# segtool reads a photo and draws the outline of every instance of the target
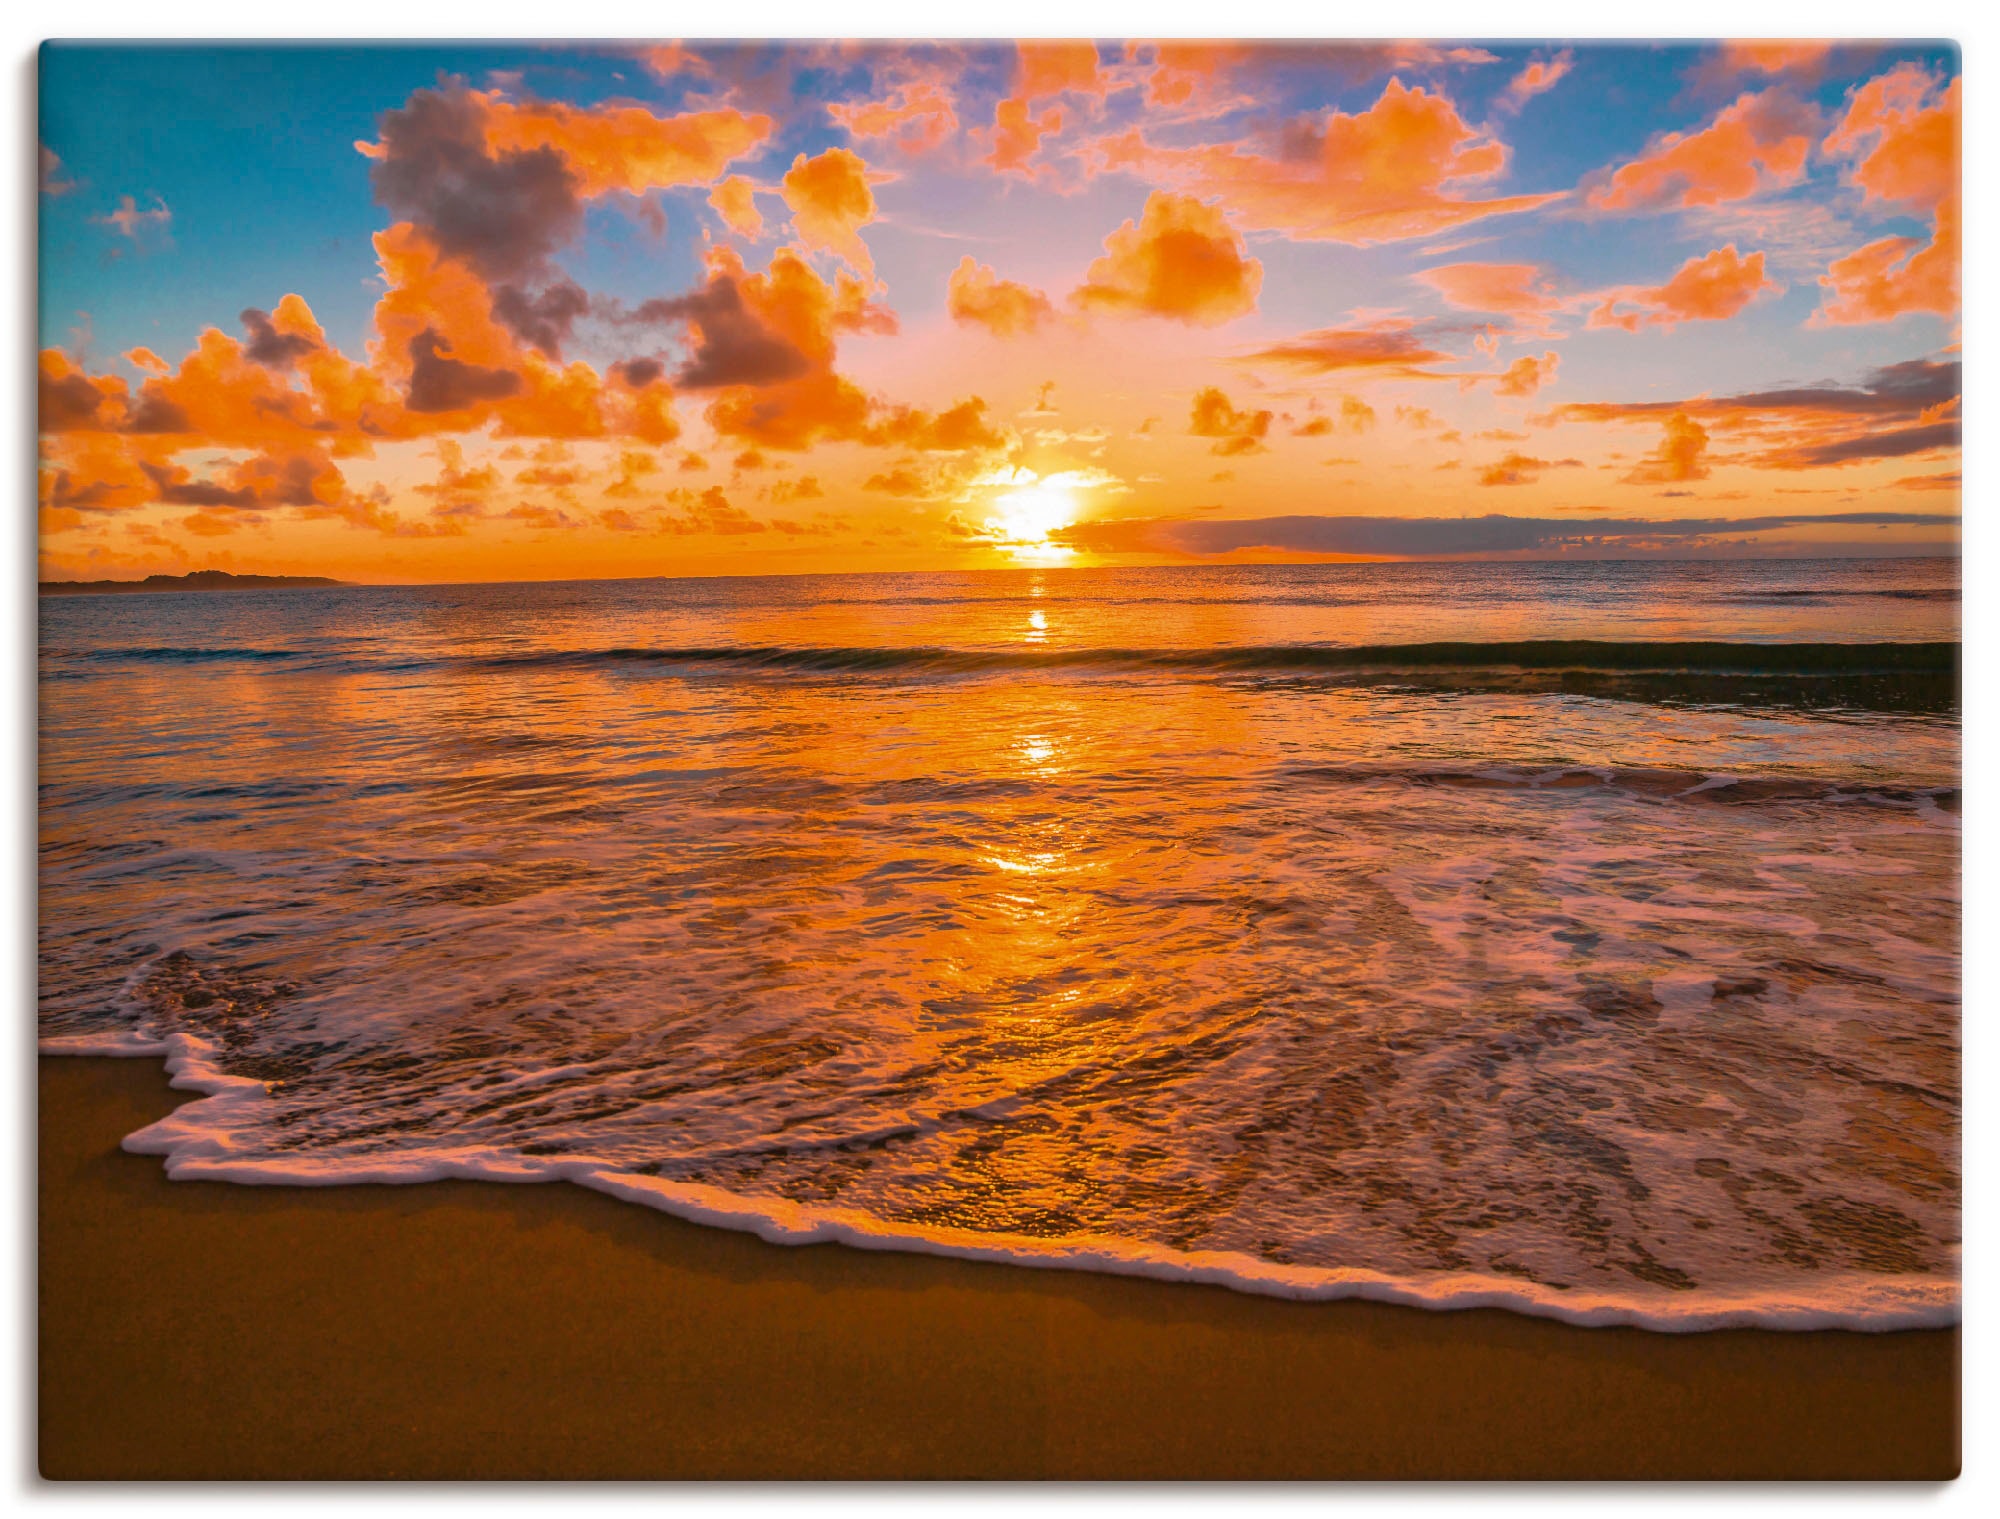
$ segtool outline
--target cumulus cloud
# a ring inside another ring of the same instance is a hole
[[[858,230],[874,219],[876,207],[864,160],[846,148],[831,148],[811,159],[799,153],[781,181],[781,195],[791,212],[795,231],[806,246],[830,251],[864,274],[873,274],[872,257]]]
[[[522,387],[520,377],[510,370],[485,367],[456,360],[444,351],[444,344],[435,330],[426,328],[410,345],[411,375],[405,404],[416,413],[436,413],[462,410],[481,402],[513,396]]]
[[[1558,354],[1550,350],[1538,356],[1525,355],[1516,360],[1496,376],[1491,377],[1496,395],[1514,398],[1531,397],[1554,378],[1560,362]]]
[[[1105,239],[1105,253],[1089,266],[1085,281],[1069,299],[1082,310],[1165,317],[1192,325],[1214,326],[1253,312],[1264,274],[1261,262],[1248,256],[1243,241],[1219,210],[1191,196],[1155,191],[1150,194],[1138,222],[1127,221]]]
[[[1502,103],[1505,109],[1518,110],[1528,100],[1553,88],[1572,68],[1574,61],[1573,51],[1566,49],[1550,58],[1533,59],[1511,79],[1502,96]]]
[[[1835,325],[1883,322],[1917,311],[1949,316],[1959,310],[1962,235],[1960,177],[1961,79],[1954,78],[1948,86],[1916,65],[1906,63],[1864,84],[1851,95],[1846,114],[1822,146],[1829,155],[1859,159],[1852,176],[1868,203],[1930,214],[1933,226],[1928,241],[1898,236],[1876,240],[1833,262],[1820,282],[1830,292],[1815,321]]]
[[[857,139],[887,139],[904,153],[914,155],[928,152],[957,131],[959,123],[952,97],[939,81],[907,81],[882,98],[863,102],[835,102],[827,108],[832,119]]]
[[[763,219],[755,201],[755,188],[752,182],[742,175],[728,176],[717,184],[708,197],[708,203],[720,216],[731,232],[753,241],[761,237],[764,229]]]
[[[325,347],[324,335],[304,302],[295,295],[287,295],[274,314],[248,307],[238,316],[248,336],[243,352],[251,361],[275,369],[290,369],[301,360]]]
[[[1025,285],[999,278],[995,270],[965,254],[949,278],[947,288],[947,310],[954,320],[962,324],[984,327],[996,337],[1007,338],[1033,333],[1054,316],[1053,307],[1044,293]]]
[[[1658,447],[1622,478],[1624,483],[1637,484],[1683,483],[1707,478],[1710,472],[1704,460],[1709,441],[1708,432],[1683,411],[1666,417],[1662,439]]]
[[[1228,456],[1266,451],[1264,441],[1274,416],[1270,410],[1238,410],[1219,388],[1209,387],[1197,392],[1192,401],[1189,434],[1216,440],[1209,449],[1214,454]]]
[[[1617,327],[1634,332],[1645,326],[1672,327],[1680,322],[1728,320],[1739,314],[1762,293],[1783,288],[1765,277],[1765,255],[1760,251],[1741,256],[1733,243],[1687,261],[1662,285],[1650,288],[1627,287],[1607,293],[1591,313],[1588,325],[1594,328]]]
[[[1368,244],[1432,235],[1491,216],[1528,210],[1562,198],[1557,193],[1479,197],[1471,187],[1500,175],[1508,160],[1503,143],[1468,126],[1448,97],[1392,79],[1374,105],[1357,115],[1339,111],[1287,120],[1266,142],[1180,147],[1154,145],[1137,129],[1098,145],[1102,168],[1150,174],[1222,204],[1237,224],[1249,230],[1279,232],[1294,238]]]
[[[1799,182],[1821,120],[1816,109],[1781,86],[1741,96],[1704,127],[1691,133],[1670,132],[1656,139],[1641,156],[1617,168],[1587,188],[1586,204],[1596,211],[1627,214],[1719,205]]]

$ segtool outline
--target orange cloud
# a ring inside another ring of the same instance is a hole
[[[1017,42],[1018,69],[1013,95],[1026,103],[1063,93],[1074,93],[1102,98],[1109,90],[1109,81],[1100,68],[1096,45],[1088,41]]]
[[[589,198],[616,191],[638,196],[652,189],[713,183],[731,162],[755,150],[771,134],[771,118],[730,109],[709,110],[662,117],[640,105],[611,103],[588,108],[541,101],[516,104],[493,92],[469,92],[481,103],[486,143],[492,153],[526,152],[545,147],[555,149],[579,178],[579,192]]]
[[[956,322],[984,327],[996,337],[1007,338],[1034,332],[1053,315],[1053,309],[1045,294],[1028,286],[1000,279],[994,270],[966,254],[950,276],[947,288],[947,309]]]
[[[1593,402],[1564,404],[1536,422],[1602,422],[1667,421],[1678,412],[1702,424],[1709,434],[1726,433],[1747,447],[1736,459],[1756,467],[1791,470],[1844,466],[1865,461],[1930,456],[1958,449],[1961,440],[1959,363],[1910,360],[1873,371],[1860,385],[1815,385],[1733,395],[1631,403]]]
[[[1095,45],[1087,41],[1017,42],[1016,80],[1012,94],[997,103],[990,135],[992,150],[984,160],[1000,172],[1029,173],[1028,160],[1038,151],[1042,139],[1060,132],[1066,119],[1062,108],[1052,108],[1036,118],[1029,110],[1036,102],[1067,94],[1103,99],[1110,89],[1110,81],[1100,68]]]
[[[873,275],[872,258],[857,229],[873,220],[876,208],[864,160],[846,148],[831,148],[811,159],[799,153],[781,181],[783,198],[793,214],[793,224],[804,245],[829,250],[863,273]]]
[[[1209,387],[1197,392],[1192,402],[1189,430],[1190,435],[1215,439],[1210,452],[1226,456],[1266,451],[1264,441],[1274,416],[1269,410],[1242,411],[1235,408],[1219,388]]]
[[[755,202],[755,188],[751,181],[740,175],[726,178],[719,182],[708,196],[708,203],[720,216],[727,227],[737,235],[753,241],[763,236],[764,222]]]
[[[1435,267],[1417,272],[1416,278],[1432,287],[1450,305],[1459,309],[1503,314],[1527,320],[1527,325],[1538,327],[1547,325],[1543,319],[1563,306],[1548,286],[1546,273],[1536,264],[1507,264],[1468,262]]]
[[[1504,99],[1512,108],[1517,109],[1528,100],[1553,88],[1572,68],[1575,55],[1569,50],[1565,50],[1552,59],[1532,61],[1510,81],[1504,94]]]
[[[1631,288],[1610,293],[1591,313],[1588,325],[1593,328],[1617,326],[1634,333],[1647,324],[1670,328],[1678,322],[1725,320],[1735,317],[1762,293],[1783,288],[1765,278],[1763,252],[1739,255],[1734,243],[1687,261],[1664,285],[1647,289]],[[1623,304],[1635,305],[1638,309],[1619,310]]]
[[[1531,397],[1554,378],[1560,362],[1558,354],[1546,351],[1540,357],[1524,356],[1516,360],[1494,379],[1495,394],[1516,398]]]
[[[1929,242],[1907,237],[1882,238],[1834,261],[1820,283],[1832,292],[1814,319],[1817,324],[1848,324],[1887,321],[1911,312],[1955,313],[1961,302],[1962,231],[1960,183],[1961,79],[1939,90],[1939,80],[1915,64],[1904,63],[1855,90],[1843,120],[1822,145],[1830,155],[1860,158],[1852,176],[1868,202],[1931,214],[1933,221]]]
[[[992,150],[984,160],[1000,172],[1027,172],[1027,162],[1038,149],[1043,138],[1060,132],[1064,118],[1061,108],[1053,108],[1038,118],[1031,117],[1026,101],[1010,98],[998,102],[992,133]]]
[[[1243,356],[1241,362],[1286,367],[1310,374],[1324,374],[1344,370],[1370,370],[1389,378],[1447,378],[1420,366],[1454,360],[1454,355],[1428,346],[1428,340],[1407,320],[1389,320],[1359,329],[1323,329],[1262,348]]]
[[[1638,484],[1683,483],[1707,478],[1710,471],[1704,459],[1709,443],[1709,432],[1685,412],[1675,412],[1666,418],[1661,442],[1656,449],[1622,478],[1623,483]]]
[[[1656,140],[1645,155],[1616,169],[1607,179],[1589,190],[1585,203],[1599,211],[1632,213],[1715,205],[1749,198],[1761,191],[1795,184],[1802,176],[1818,123],[1817,111],[1780,87],[1757,93],[1746,93],[1702,129],[1691,134],[1669,133]]]
[[[958,129],[959,123],[951,97],[936,83],[922,82],[902,85],[884,99],[858,103],[834,103],[827,108],[831,118],[858,139],[892,139],[900,150],[915,155],[931,150]]]
[[[1309,417],[1291,431],[1293,435],[1307,437],[1326,436],[1338,431],[1351,434],[1359,434],[1373,429],[1377,419],[1374,409],[1356,396],[1341,396],[1337,415],[1316,414]],[[1315,397],[1311,408],[1317,413],[1320,404]]]
[[[1483,468],[1479,477],[1479,485],[1486,487],[1530,485],[1539,479],[1540,472],[1553,468],[1578,466],[1580,461],[1572,459],[1553,461],[1528,456],[1518,452],[1510,452],[1501,459]]]
[[[1465,185],[1497,175],[1508,162],[1505,145],[1466,124],[1449,98],[1391,79],[1374,106],[1354,116],[1340,111],[1285,123],[1268,154],[1237,144],[1175,148],[1153,146],[1137,130],[1099,144],[1102,167],[1152,173],[1222,203],[1238,223],[1251,230],[1282,232],[1294,238],[1366,244],[1432,235],[1493,215],[1528,210],[1561,198],[1558,193],[1480,199],[1463,193]]]
[[[1214,326],[1254,311],[1263,273],[1261,262],[1248,257],[1242,240],[1218,209],[1186,195],[1157,191],[1150,194],[1138,223],[1127,221],[1105,239],[1105,254],[1090,265],[1084,283],[1069,300],[1083,309],[1166,317],[1193,325]]]

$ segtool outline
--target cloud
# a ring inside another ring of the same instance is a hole
[[[419,90],[379,119],[377,142],[356,145],[370,160],[373,191],[384,206],[418,226],[445,256],[465,259],[487,280],[512,281],[540,273],[553,250],[571,241],[582,226],[582,202],[614,191],[638,196],[650,190],[713,182],[730,161],[756,148],[770,132],[770,119],[722,109],[662,118],[639,105],[612,103],[586,108],[551,102],[517,102],[452,81],[440,88]]]
[[[523,386],[518,373],[461,362],[444,353],[444,344],[434,329],[427,329],[410,343],[412,370],[405,404],[416,413],[436,413],[463,410],[480,402],[502,399],[516,394]]]
[[[947,308],[953,319],[961,324],[983,326],[996,337],[1005,338],[1033,333],[1054,316],[1053,308],[1045,294],[1026,285],[1000,279],[992,268],[965,254],[949,278],[947,288]]]
[[[1814,318],[1815,324],[1840,325],[1888,321],[1916,311],[1949,316],[1959,310],[1962,254],[1960,171],[1961,78],[1946,85],[1917,65],[1905,63],[1861,86],[1851,95],[1847,112],[1822,146],[1830,155],[1860,159],[1852,174],[1867,203],[1927,213],[1933,219],[1929,242],[1896,236],[1876,240],[1833,262],[1819,282],[1831,292]]]
[[[1455,360],[1456,356],[1431,346],[1425,330],[1404,319],[1388,319],[1363,328],[1319,330],[1273,344],[1241,356],[1242,363],[1290,368],[1308,374],[1323,374],[1346,370],[1372,371],[1386,378],[1448,378],[1422,366]]]
[[[811,159],[799,153],[781,181],[781,195],[792,213],[794,229],[806,247],[829,250],[866,275],[873,275],[872,256],[858,234],[859,228],[874,219],[876,206],[863,159],[846,148],[831,148]]]
[[[1102,169],[1151,174],[1221,205],[1246,230],[1279,232],[1295,239],[1368,244],[1432,235],[1491,216],[1528,210],[1563,198],[1557,193],[1480,198],[1467,192],[1472,184],[1498,176],[1508,163],[1504,144],[1467,126],[1448,97],[1392,79],[1374,105],[1354,116],[1338,110],[1285,122],[1261,145],[1245,143],[1183,147],[1154,146],[1135,130],[1097,145]]]
[[[1691,75],[1696,90],[1720,90],[1745,75],[1772,77],[1788,76],[1805,85],[1822,78],[1833,58],[1832,42],[1733,40],[1721,42]]]
[[[1588,319],[1591,328],[1618,327],[1634,332],[1647,325],[1670,328],[1679,322],[1727,320],[1737,315],[1764,291],[1777,291],[1783,288],[1765,277],[1765,256],[1761,251],[1741,256],[1733,243],[1687,262],[1661,286],[1650,288],[1627,287],[1607,293]]]
[[[1084,284],[1071,294],[1069,302],[1083,310],[1164,317],[1197,326],[1215,326],[1253,312],[1264,274],[1261,262],[1247,256],[1242,238],[1230,226],[1220,210],[1189,196],[1154,190],[1149,196],[1137,223],[1128,220],[1104,240],[1105,253],[1089,266]]]
[[[1537,264],[1463,262],[1421,270],[1413,277],[1433,288],[1450,305],[1458,309],[1527,318],[1532,326],[1545,326],[1541,319],[1561,309],[1563,303],[1551,290],[1546,272]]]
[[[767,525],[733,504],[720,486],[711,486],[697,496],[690,492],[679,493],[685,510],[679,515],[666,517],[661,530],[676,535],[694,535],[743,536],[767,531]]]
[[[1517,111],[1530,99],[1553,88],[1573,68],[1574,52],[1566,49],[1552,58],[1533,60],[1510,81],[1501,99],[1505,109]]]
[[[1067,95],[1100,102],[1110,90],[1110,79],[1101,69],[1095,44],[1087,41],[1017,42],[1015,80],[1012,93],[998,101],[988,137],[992,148],[984,160],[998,172],[1032,176],[1037,172],[1028,165],[1044,138],[1060,133],[1067,117],[1059,105],[1034,116],[1032,108],[1036,102]]]
[[[616,192],[637,196],[653,190],[715,183],[730,163],[757,150],[772,133],[770,117],[719,108],[662,117],[642,105],[615,101],[589,107],[539,101],[516,103],[493,93],[475,93],[483,106],[488,149],[497,154],[524,153],[546,148],[559,153],[576,176],[580,193],[591,198]]]
[[[1308,417],[1291,430],[1293,436],[1312,437],[1330,435],[1337,431],[1349,434],[1359,434],[1373,429],[1377,420],[1375,410],[1365,402],[1352,395],[1345,395],[1340,398],[1337,414],[1331,415],[1318,412],[1319,403],[1316,397],[1311,404],[1315,414]]]
[[[1621,166],[1586,190],[1586,205],[1597,211],[1629,214],[1721,205],[1799,182],[1820,122],[1817,109],[1778,86],[1758,93],[1747,93],[1718,113],[1709,125],[1690,134],[1668,133],[1656,139],[1642,156]]]
[[[120,197],[117,207],[111,212],[88,218],[93,224],[107,227],[136,246],[142,244],[148,234],[155,231],[164,232],[172,223],[172,212],[164,200],[155,194],[151,207],[139,208],[134,197],[128,194]]]
[[[1683,414],[1703,424],[1710,433],[1725,432],[1752,447],[1739,460],[1756,467],[1794,470],[1840,465],[1875,458],[1892,458],[1951,449],[1960,443],[1960,364],[1914,359],[1875,370],[1858,386],[1821,384],[1723,396],[1637,403],[1595,402],[1565,404],[1538,421],[1624,422]]]
[[[1497,395],[1515,398],[1531,397],[1554,378],[1560,362],[1559,355],[1551,351],[1538,356],[1522,356],[1493,378],[1494,388]]]
[[[38,192],[55,199],[76,189],[75,181],[69,177],[58,155],[45,145],[38,143]]]
[[[244,355],[254,362],[273,369],[288,370],[306,357],[326,347],[324,334],[303,300],[295,295],[287,295],[280,303],[275,314],[248,307],[238,315],[250,339],[244,346]]]
[[[1269,410],[1242,411],[1235,408],[1220,389],[1209,387],[1197,392],[1192,402],[1189,430],[1191,435],[1215,439],[1210,453],[1227,456],[1266,451],[1264,440],[1274,417]]]
[[[1289,516],[1254,519],[1199,519],[1103,520],[1077,523],[1055,536],[1075,548],[1099,553],[1171,553],[1202,557],[1251,550],[1385,557],[1447,557],[1536,553],[1569,548],[1614,548],[1689,547],[1706,540],[1803,527],[1957,526],[1957,514],[1861,512],[1817,515],[1778,515],[1732,519],[1541,518],[1491,515],[1473,517]]]
[[[558,359],[576,321],[591,309],[588,294],[574,282],[563,278],[534,296],[515,286],[499,286],[493,292],[492,315],[522,340],[551,358]]]
[[[708,204],[715,209],[731,232],[753,241],[762,237],[765,223],[755,203],[755,188],[751,181],[739,174],[721,180],[708,195]]]
[[[673,380],[683,390],[707,390],[740,385],[767,386],[803,375],[814,366],[815,357],[768,326],[743,300],[740,277],[726,269],[711,271],[707,284],[681,297],[649,299],[632,313],[632,321],[685,324],[690,338],[690,353]]]
[[[919,81],[902,84],[883,99],[855,103],[833,103],[827,108],[831,118],[857,139],[889,139],[904,153],[915,155],[929,151],[958,130],[959,122],[951,96],[937,82]]]
[[[584,181],[551,144],[488,151],[488,96],[459,87],[415,91],[403,106],[382,114],[369,177],[377,200],[393,213],[419,227],[444,256],[463,259],[488,280],[513,279],[538,273],[551,253],[581,230]]]
[[[1575,459],[1552,461],[1526,455],[1519,452],[1510,452],[1499,460],[1482,468],[1478,483],[1483,487],[1514,486],[1535,483],[1541,472],[1554,468],[1580,467],[1580,461]]]
[[[1708,478],[1710,471],[1704,460],[1709,441],[1708,432],[1684,412],[1676,412],[1666,418],[1662,440],[1656,450],[1621,478],[1624,484],[1646,484],[1684,483]]]

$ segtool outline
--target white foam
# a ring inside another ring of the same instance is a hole
[[[1237,1291],[1301,1301],[1363,1300],[1440,1311],[1499,1309],[1585,1327],[1631,1327],[1671,1334],[1732,1329],[1891,1331],[1955,1326],[1961,1318],[1959,1287],[1933,1278],[1854,1273],[1823,1274],[1791,1290],[1690,1291],[1641,1300],[1600,1291],[1564,1291],[1512,1278],[1466,1272],[1414,1279],[1372,1271],[1288,1266],[1233,1252],[1181,1252],[1127,1238],[1085,1234],[1054,1240],[944,1228],[909,1230],[851,1210],[804,1206],[778,1197],[747,1198],[712,1186],[670,1182],[611,1168],[586,1156],[533,1157],[473,1146],[365,1157],[272,1157],[242,1153],[230,1136],[245,1105],[269,1101],[263,1082],[223,1074],[211,1063],[212,1045],[191,1035],[177,1034],[156,1042],[110,1036],[43,1041],[44,1054],[165,1054],[174,1087],[208,1094],[124,1139],[127,1152],[162,1156],[170,1178],[268,1186],[407,1185],[450,1179],[521,1183],[567,1181],[698,1224],[744,1232],[779,1245],[839,1244],[861,1249],[910,1252],[1040,1269],[1074,1270],[1225,1287]]]

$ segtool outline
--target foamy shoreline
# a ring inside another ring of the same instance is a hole
[[[163,1059],[173,1087],[205,1095],[123,1139],[122,1148],[131,1154],[161,1156],[169,1178],[257,1186],[417,1185],[450,1179],[520,1184],[565,1181],[702,1226],[752,1234],[767,1243],[794,1246],[835,1243],[863,1250],[912,1253],[1041,1269],[1077,1271],[1219,1286],[1233,1291],[1305,1302],[1367,1301],[1437,1311],[1496,1309],[1588,1328],[1621,1327],[1673,1334],[1742,1329],[1878,1333],[1955,1327],[1962,1321],[1958,1283],[1854,1273],[1818,1279],[1796,1296],[1701,1293],[1646,1303],[1599,1293],[1571,1293],[1492,1276],[1454,1274],[1421,1284],[1376,1273],[1289,1267],[1234,1252],[1173,1252],[1138,1241],[1088,1235],[1058,1243],[1019,1236],[899,1229],[850,1210],[811,1209],[777,1198],[746,1199],[713,1187],[669,1183],[579,1159],[502,1155],[469,1148],[441,1153],[289,1165],[235,1154],[226,1121],[233,1108],[268,1101],[264,1083],[220,1072],[199,1039],[178,1033],[163,1041],[127,1033],[43,1040],[40,1054]]]

